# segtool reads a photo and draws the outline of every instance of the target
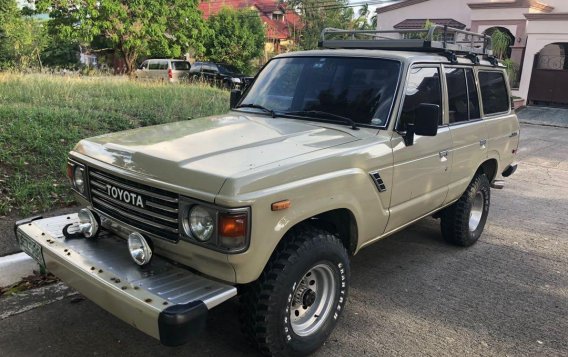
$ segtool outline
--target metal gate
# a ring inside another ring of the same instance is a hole
[[[528,99],[530,103],[537,104],[568,105],[568,54],[554,55],[547,55],[542,53],[537,54],[535,60],[535,64],[532,75],[529,90]]]

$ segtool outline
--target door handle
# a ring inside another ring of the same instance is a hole
[[[486,145],[487,144],[487,140],[486,139],[482,139],[481,141],[480,139],[480,146],[482,146],[482,147]]]
[[[440,159],[447,158],[448,154],[448,150],[444,150],[439,152],[439,157],[442,158]]]
[[[516,137],[518,134],[518,132],[514,132],[510,134],[509,137],[510,138]]]

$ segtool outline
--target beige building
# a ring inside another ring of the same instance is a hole
[[[427,20],[437,23],[489,34],[498,29],[508,34],[511,39],[509,56],[518,66],[520,72],[515,82],[513,94],[529,103],[544,103],[568,105],[568,0],[404,0],[397,3],[377,9],[378,30],[407,29],[421,29]]]

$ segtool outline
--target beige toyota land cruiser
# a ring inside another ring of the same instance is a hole
[[[387,32],[324,30],[320,50],[283,54],[269,61],[245,92],[231,92],[231,110],[227,114],[110,134],[83,140],[69,153],[68,172],[72,187],[84,208],[76,214],[46,219],[35,217],[16,223],[16,236],[22,248],[49,271],[116,316],[169,346],[182,344],[205,325],[207,311],[239,294],[243,332],[266,355],[305,355],[317,350],[330,334],[346,306],[350,281],[350,258],[365,247],[427,216],[440,217],[442,236],[450,243],[469,247],[480,238],[489,215],[491,188],[503,188],[502,178],[514,173],[520,126],[512,109],[506,69],[491,56],[489,39],[483,35],[437,26],[404,40],[389,39]]]

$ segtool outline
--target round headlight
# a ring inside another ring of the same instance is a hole
[[[81,193],[85,193],[85,172],[83,168],[79,166],[76,166],[74,170],[73,177],[73,183],[75,188]]]
[[[204,208],[200,206],[195,206],[190,210],[188,219],[190,232],[192,236],[200,241],[204,242],[209,240],[212,236],[214,231],[215,222],[213,217],[209,211]]]
[[[132,232],[128,238],[128,248],[131,256],[135,263],[141,266],[147,265],[150,261],[152,257],[152,250],[147,240],[140,233],[136,232]]]
[[[79,228],[81,233],[87,238],[97,237],[96,236],[99,230],[99,221],[97,217],[91,210],[84,208],[79,211],[78,215],[79,221]]]

